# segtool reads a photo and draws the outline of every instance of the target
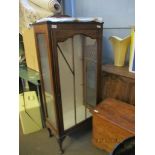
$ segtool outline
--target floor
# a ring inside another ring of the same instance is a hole
[[[19,155],[58,155],[59,153],[59,148],[56,140],[55,137],[53,137],[49,138],[47,129],[44,129],[38,132],[33,133],[28,135],[23,135],[21,128],[20,126],[20,130],[19,147]],[[108,153],[96,148],[91,142],[91,129],[86,129],[86,130],[75,132],[74,134],[72,133],[69,137],[68,135],[64,141],[63,146],[63,147],[65,151],[64,155],[108,155]]]

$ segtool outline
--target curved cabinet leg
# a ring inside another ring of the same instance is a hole
[[[57,139],[59,146],[60,152],[58,153],[63,154],[64,152],[64,150],[62,145],[65,138],[66,137],[62,137]]]
[[[49,133],[49,137],[52,137],[53,135],[51,129],[47,128]]]

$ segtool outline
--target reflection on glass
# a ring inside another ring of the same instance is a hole
[[[96,70],[96,63],[90,62],[92,61],[87,61],[86,64],[86,71],[87,69],[86,76],[86,104],[88,104],[94,106],[96,105],[96,72],[95,74]]]
[[[55,105],[54,96],[53,87],[51,87],[51,84],[54,82],[50,80],[51,75],[52,76],[49,71],[50,71],[48,60],[48,53],[46,44],[45,39],[45,35],[43,34],[39,34],[37,35],[39,51],[40,55],[41,68],[43,80],[44,87],[45,93],[45,97],[47,109],[48,117],[49,120],[54,127],[57,128],[56,119],[55,110],[54,103]]]
[[[92,39],[87,37],[85,40],[84,49],[84,60],[86,73],[85,76],[85,100],[86,104],[94,106],[96,105],[96,77],[97,79],[96,74],[96,70],[97,66],[96,68],[97,52],[97,44],[96,40]]]

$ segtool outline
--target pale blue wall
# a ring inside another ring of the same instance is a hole
[[[65,13],[71,16],[82,17],[91,17],[98,16],[103,18],[104,23],[103,42],[103,58],[104,62],[113,62],[113,54],[111,45],[108,39],[111,35],[116,35],[120,37],[124,37],[130,34],[130,27],[135,24],[135,0],[65,0]]]
[[[75,0],[64,0],[64,12],[66,15],[75,16]]]

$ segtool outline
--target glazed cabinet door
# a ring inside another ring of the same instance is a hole
[[[38,54],[40,65],[41,76],[42,82],[43,92],[44,96],[44,100],[46,104],[46,120],[56,131],[57,129],[57,121],[55,104],[55,100],[54,89],[53,82],[52,65],[52,61],[51,54],[49,50],[48,39],[47,34],[41,33],[37,33],[36,36],[38,47]]]
[[[97,43],[96,39],[93,39],[87,36],[81,34],[77,34],[70,37],[61,42],[57,42],[57,51],[58,63],[60,82],[60,87],[63,119],[64,129],[65,130],[66,130],[85,120],[91,116],[91,114],[87,108],[90,104],[91,105],[95,106],[97,101],[96,91],[97,87]]]

